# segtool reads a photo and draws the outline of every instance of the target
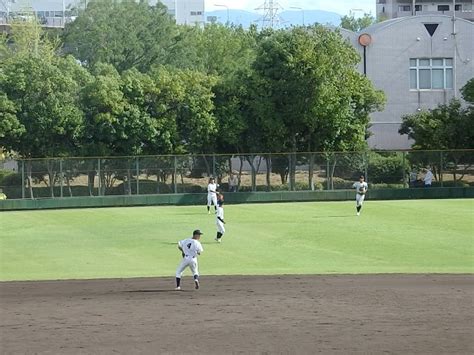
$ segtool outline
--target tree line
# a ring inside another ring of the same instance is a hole
[[[357,150],[365,146],[370,113],[383,107],[385,96],[355,69],[360,56],[337,32],[318,26],[280,30],[260,30],[214,24],[203,27],[178,26],[160,3],[152,7],[146,2],[102,0],[88,2],[87,7],[60,35],[43,32],[38,24],[33,22],[17,22],[0,48],[0,146],[25,158],[76,156],[113,156],[146,154],[227,153],[345,150]]]

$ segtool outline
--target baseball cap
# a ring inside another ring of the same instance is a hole
[[[193,235],[203,235],[203,233],[198,229],[193,231]]]

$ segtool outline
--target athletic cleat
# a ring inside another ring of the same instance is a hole
[[[197,280],[195,280],[195,288],[196,290],[199,289],[200,285],[199,286],[199,281]]]
[[[180,288],[179,286],[175,288],[176,291],[180,291],[181,290],[181,286]]]
[[[360,216],[360,212],[357,212],[357,216]]]
[[[214,240],[219,243],[221,243],[221,240],[220,239],[216,237]]]

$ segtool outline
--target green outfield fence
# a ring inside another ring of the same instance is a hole
[[[158,201],[178,201],[185,194],[201,194],[205,192],[209,177],[216,177],[222,191],[238,195],[231,199],[239,200],[238,194],[261,192],[327,192],[348,190],[361,174],[366,176],[371,191],[385,190],[397,195],[394,191],[424,189],[423,179],[427,169],[431,169],[434,176],[432,188],[460,188],[464,190],[474,187],[474,149],[468,150],[434,151],[381,151],[309,153],[208,155],[177,155],[114,157],[86,157],[23,159],[9,158],[0,161],[0,188],[9,200],[60,200],[71,199],[71,203],[94,197],[149,197]],[[374,196],[383,196],[383,192],[372,192]],[[54,202],[43,202],[54,206]],[[233,185],[231,175],[235,176]],[[410,196],[417,195],[411,191]]]

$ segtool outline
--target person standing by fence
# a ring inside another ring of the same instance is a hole
[[[231,173],[228,180],[229,188],[229,192],[237,192],[238,184],[238,180],[237,176],[232,173]]]
[[[432,173],[430,168],[428,168],[424,177],[424,187],[431,187],[434,176]]]

